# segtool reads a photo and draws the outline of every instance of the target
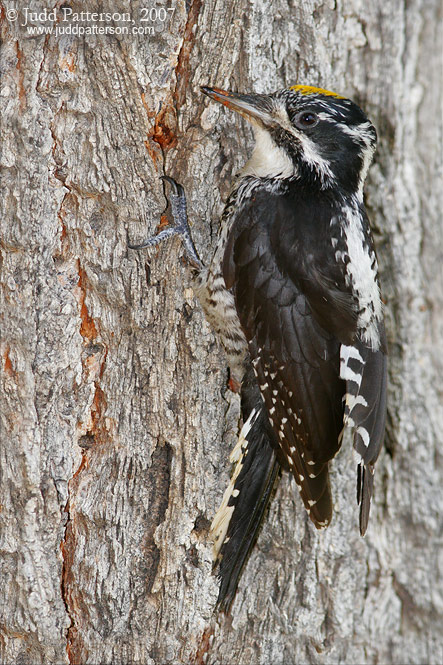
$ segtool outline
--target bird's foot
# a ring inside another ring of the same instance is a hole
[[[184,188],[172,178],[168,176],[161,176],[162,180],[168,181],[172,188],[169,198],[173,223],[160,231],[157,235],[147,239],[146,241],[138,245],[127,244],[130,249],[141,249],[156,246],[166,239],[173,236],[179,236],[183,243],[187,259],[194,268],[200,270],[203,266],[195,247],[192,237],[187,217],[187,213],[186,198]]]

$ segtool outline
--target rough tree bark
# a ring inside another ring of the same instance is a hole
[[[441,518],[443,511],[441,489],[443,334],[441,187],[440,6],[439,0],[336,0],[237,0],[172,0],[171,4],[113,1],[112,12],[130,12],[134,23],[109,19],[99,25],[153,26],[145,35],[29,35],[28,26],[75,25],[73,17],[63,23],[61,2],[29,2],[33,11],[57,10],[56,23],[25,17],[23,3],[2,2],[2,319],[2,376],[0,646],[2,663],[353,663],[439,663],[443,661]],[[389,415],[385,450],[378,464],[370,529],[364,541],[358,536],[354,465],[348,441],[333,464],[334,520],[327,532],[317,533],[305,514],[293,482],[284,475],[228,618],[211,615],[217,595],[206,531],[229,478],[228,455],[238,424],[238,401],[226,388],[227,372],[224,357],[195,300],[179,242],[174,241],[151,253],[128,251],[127,241],[140,241],[155,231],[166,203],[159,176],[167,172],[185,185],[195,240],[204,261],[209,257],[231,177],[245,159],[252,135],[241,119],[201,97],[200,83],[241,90],[271,91],[298,82],[336,89],[359,101],[377,125],[380,143],[366,191],[381,266],[390,351]],[[75,12],[109,10],[96,1],[64,3]],[[144,8],[175,7],[163,21],[158,14],[141,23]]]

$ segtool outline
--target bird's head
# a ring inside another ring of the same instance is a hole
[[[297,85],[291,88],[268,94],[241,94],[225,91],[217,88],[201,87],[202,91],[211,98],[233,109],[249,120],[254,127],[256,143],[254,152],[242,173],[265,178],[297,178],[307,185],[324,189],[338,188],[347,193],[356,193],[361,199],[363,185],[376,146],[376,131],[364,112],[352,101],[333,92],[309,86]]]

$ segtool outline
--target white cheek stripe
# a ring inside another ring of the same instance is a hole
[[[291,133],[298,139],[302,146],[303,154],[306,161],[318,174],[323,184],[329,184],[335,180],[334,174],[330,168],[328,161],[323,158],[318,152],[316,144],[304,134],[293,129],[291,129]]]
[[[323,185],[330,184],[335,181],[335,177],[331,169],[328,161],[322,157],[318,150],[317,146],[304,132],[296,130],[290,121],[285,107],[280,107],[278,111],[278,121],[285,130],[296,138],[302,147],[303,156],[306,162],[318,175]]]
[[[294,176],[296,172],[295,165],[285,151],[276,145],[268,131],[258,126],[254,125],[255,140],[256,142],[252,155],[241,171],[241,176],[251,176],[261,178],[289,178]]]

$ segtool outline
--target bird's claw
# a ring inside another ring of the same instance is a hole
[[[185,198],[185,194],[183,186],[175,181],[174,179],[169,176],[165,175],[161,175],[160,179],[167,182],[171,185],[173,191],[173,195]]]
[[[146,241],[138,245],[128,244],[128,247],[132,249],[141,249],[158,245],[164,240],[170,237],[177,235],[180,237],[183,243],[187,259],[194,268],[200,270],[203,266],[195,247],[187,218],[186,198],[184,188],[171,177],[163,175],[161,179],[167,182],[171,185],[172,191],[169,198],[173,223],[162,230],[157,235],[147,239]]]

